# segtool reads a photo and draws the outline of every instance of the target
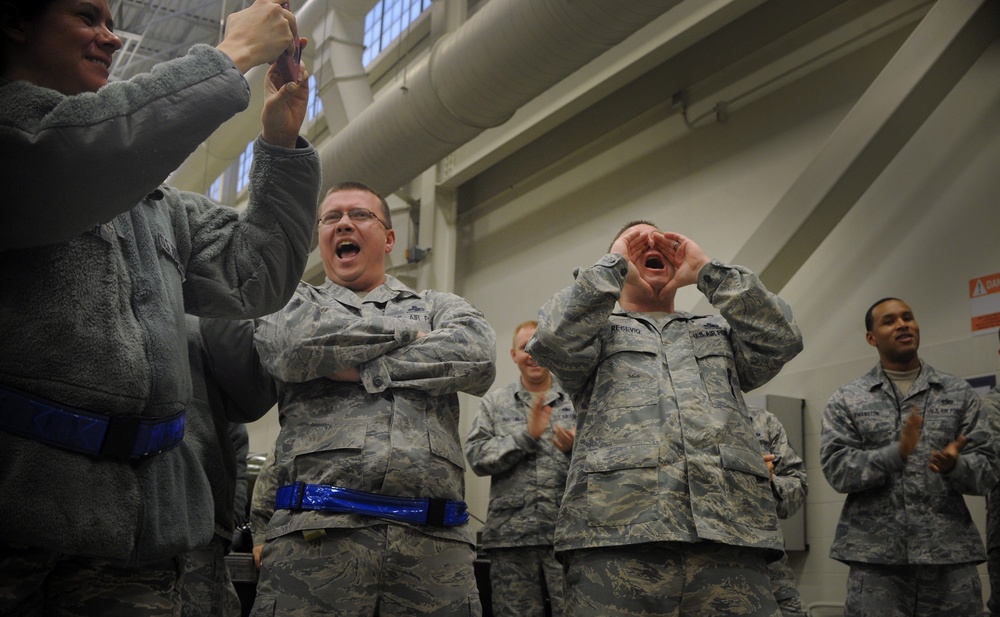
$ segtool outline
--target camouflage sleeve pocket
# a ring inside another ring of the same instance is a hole
[[[658,499],[658,445],[653,443],[608,447],[588,453],[585,465],[587,476],[587,502],[588,522],[590,526],[613,526],[634,524],[654,519],[659,516]]]

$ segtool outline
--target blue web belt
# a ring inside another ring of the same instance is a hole
[[[173,448],[183,440],[185,423],[185,411],[164,418],[122,417],[81,410],[0,385],[0,429],[36,441],[102,459],[136,460]]]
[[[332,512],[351,513],[403,522],[441,527],[449,527],[465,524],[469,517],[466,502],[433,498],[414,498],[392,497],[339,487],[299,483],[282,486],[276,492],[275,509],[300,510],[314,510]]]

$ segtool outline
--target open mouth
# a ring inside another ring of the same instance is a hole
[[[360,251],[360,247],[352,241],[342,241],[337,246],[335,252],[338,258],[343,258],[357,255]]]
[[[652,270],[661,270],[665,268],[665,263],[661,256],[653,254],[646,256],[644,263],[644,268]]]

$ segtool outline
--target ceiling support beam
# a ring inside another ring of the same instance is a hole
[[[815,157],[732,260],[757,272],[767,288],[776,293],[780,291],[839,223],[985,50],[1000,34],[1000,4],[994,0],[938,0],[836,129]]]

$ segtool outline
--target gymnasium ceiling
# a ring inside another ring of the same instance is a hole
[[[111,76],[113,80],[126,79],[136,74],[150,70],[155,64],[184,54],[195,43],[216,44],[219,40],[223,15],[244,7],[245,0],[112,0],[110,5],[115,22],[116,33],[123,40],[123,49],[117,54]]]

